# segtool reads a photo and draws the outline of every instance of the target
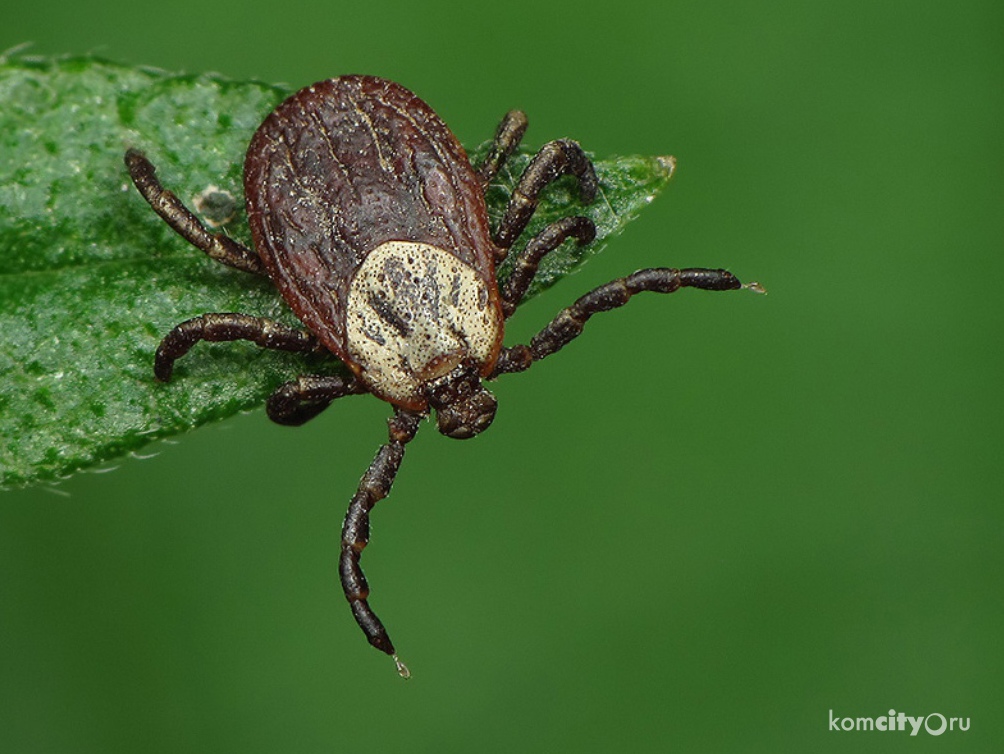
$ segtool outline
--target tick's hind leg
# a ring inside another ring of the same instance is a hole
[[[503,252],[507,251],[526,228],[539,202],[539,195],[544,188],[562,175],[573,174],[578,178],[580,197],[585,204],[591,203],[595,197],[598,185],[593,166],[577,142],[567,139],[559,139],[544,145],[525,170],[513,192],[502,220],[495,234],[494,241]]]
[[[360,481],[358,489],[350,504],[343,525],[339,569],[342,586],[355,618],[371,645],[393,657],[401,676],[407,679],[410,675],[409,669],[398,659],[393,645],[382,623],[368,605],[369,587],[360,565],[361,553],[368,543],[370,528],[370,510],[389,493],[404,455],[405,446],[415,436],[424,414],[397,409],[395,415],[388,421],[389,441],[379,449],[375,458]]]
[[[493,376],[504,373],[524,371],[533,363],[560,350],[580,334],[589,318],[595,314],[623,306],[634,294],[645,291],[671,294],[684,286],[713,291],[735,290],[746,287],[758,292],[764,291],[757,283],[742,284],[732,273],[721,269],[692,268],[686,269],[652,268],[638,271],[629,276],[612,281],[584,295],[572,305],[562,311],[547,326],[531,339],[530,345],[517,345],[503,350],[496,365]]]
[[[307,375],[285,383],[275,390],[266,403],[266,411],[270,419],[276,423],[288,426],[299,426],[321,413],[335,399],[348,395],[368,392],[354,377],[311,375]]]
[[[125,155],[125,162],[132,180],[141,194],[159,216],[174,230],[193,245],[215,260],[240,270],[260,274],[264,274],[264,268],[260,259],[253,251],[223,234],[210,232],[178,198],[175,194],[163,187],[157,178],[155,168],[139,150],[129,148]]]
[[[248,340],[262,347],[295,352],[309,352],[321,348],[313,335],[271,320],[238,313],[208,313],[181,323],[166,335],[156,351],[154,371],[157,378],[165,382],[170,381],[175,360],[184,355],[199,341],[219,342],[241,340]]]

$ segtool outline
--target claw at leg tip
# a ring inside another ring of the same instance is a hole
[[[395,663],[398,672],[401,677],[406,680],[411,677],[411,673],[407,666],[400,660],[396,654],[391,656]]]

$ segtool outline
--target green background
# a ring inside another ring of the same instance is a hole
[[[412,444],[392,496],[376,510],[374,540],[364,559],[378,609],[415,676],[406,684],[358,632],[336,584],[337,535],[346,503],[384,433],[388,406],[368,397],[348,398],[299,431],[272,426],[261,410],[150,448],[153,458],[125,459],[110,473],[78,475],[57,487],[5,492],[0,503],[0,750],[13,752],[650,751],[1004,751],[1001,381],[1004,9],[998,2],[687,3],[401,3],[125,2],[24,3],[4,18],[0,48],[32,40],[39,54],[94,52],[124,62],[302,85],[343,72],[373,73],[398,80],[429,101],[468,145],[484,140],[506,108],[523,107],[531,118],[530,144],[569,135],[599,155],[674,153],[680,165],[672,186],[603,255],[519,311],[506,340],[522,342],[583,291],[644,266],[725,266],[771,293],[648,295],[591,322],[581,340],[529,372],[498,381],[499,415],[491,430],[470,444],[453,442],[426,428]],[[877,717],[891,710],[971,718],[970,732],[943,734],[828,732],[828,715]]]

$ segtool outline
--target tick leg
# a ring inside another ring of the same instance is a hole
[[[549,225],[530,240],[516,258],[510,274],[501,288],[502,308],[506,320],[510,317],[523,299],[529,286],[537,272],[540,261],[545,255],[558,247],[569,237],[575,238],[579,244],[587,244],[594,240],[596,233],[595,225],[590,219],[578,216],[561,219]]]
[[[595,197],[598,185],[593,166],[577,142],[567,139],[560,139],[544,145],[527,167],[512,195],[502,220],[495,234],[494,242],[503,252],[500,261],[511,246],[526,228],[539,202],[539,195],[546,186],[562,175],[573,174],[578,178],[580,199],[586,204],[591,203]]]
[[[262,347],[295,352],[307,352],[321,348],[313,335],[271,320],[238,313],[208,313],[179,324],[164,337],[156,352],[154,370],[156,378],[164,382],[170,381],[175,360],[184,355],[199,341],[221,342],[225,341],[248,340]]]
[[[155,168],[139,150],[129,148],[125,155],[125,162],[132,180],[143,197],[166,223],[181,236],[216,261],[246,272],[264,274],[264,267],[259,257],[251,250],[222,233],[211,233],[178,198],[175,194],[163,187],[156,176]]]
[[[352,376],[347,377],[338,375],[333,376],[307,375],[285,383],[275,390],[266,403],[266,412],[270,419],[276,423],[288,426],[299,426],[322,412],[335,399],[348,395],[369,392]]]
[[[483,188],[487,188],[506,161],[517,148],[528,125],[527,117],[522,111],[512,110],[507,113],[497,128],[491,148],[477,172],[478,177]]]
[[[371,645],[392,656],[402,677],[409,678],[410,672],[398,658],[393,645],[382,623],[368,604],[369,587],[360,565],[361,554],[369,541],[369,522],[370,512],[376,503],[389,493],[404,454],[405,446],[415,435],[424,414],[397,409],[395,415],[388,421],[389,442],[381,447],[361,480],[357,491],[350,503],[343,525],[339,569],[342,586],[355,618]]]
[[[689,287],[715,291],[732,290],[747,287],[758,291],[762,290],[757,283],[743,284],[730,272],[720,269],[691,268],[687,269],[653,268],[638,271],[629,276],[612,281],[584,295],[571,306],[561,311],[553,321],[531,339],[530,346],[518,345],[503,349],[492,376],[504,373],[523,371],[536,362],[558,351],[581,333],[585,323],[592,315],[623,306],[634,294],[644,291],[671,293],[682,287]]]

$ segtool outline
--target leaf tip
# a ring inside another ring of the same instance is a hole
[[[667,179],[671,177],[675,171],[677,162],[675,157],[671,155],[662,155],[655,158],[658,165],[664,170],[665,176]]]

